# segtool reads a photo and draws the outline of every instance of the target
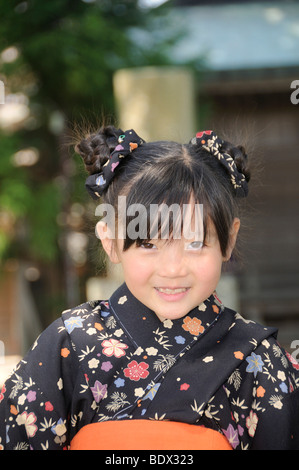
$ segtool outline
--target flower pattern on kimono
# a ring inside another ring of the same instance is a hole
[[[205,329],[202,324],[201,320],[195,317],[196,318],[192,318],[188,316],[183,319],[184,323],[182,326],[183,329],[193,335],[197,336],[202,333],[203,333]]]
[[[114,356],[118,358],[122,357],[126,354],[124,350],[128,348],[128,346],[120,341],[112,338],[108,340],[104,340],[101,344],[103,348],[103,354],[109,357]]]
[[[134,381],[139,381],[140,379],[144,379],[150,374],[147,370],[149,366],[147,363],[143,362],[137,363],[137,361],[133,360],[128,364],[128,368],[125,368],[124,371],[125,376]]]
[[[24,425],[28,437],[30,438],[34,437],[38,429],[38,428],[35,423],[36,423],[37,419],[36,415],[32,412],[28,414],[25,410],[23,413],[17,416],[16,421],[19,426]]]
[[[75,316],[77,317],[71,317],[65,321],[65,326],[69,334],[72,333],[75,328],[82,328],[84,320],[79,316]]]
[[[0,404],[1,402],[4,398],[4,397],[6,390],[5,385],[3,385],[0,393]]]
[[[239,440],[238,431],[234,428],[232,424],[229,424],[228,428],[226,430],[224,429],[222,430],[228,441],[234,449],[235,448],[239,445]]]
[[[286,355],[288,359],[291,363],[293,367],[295,370],[299,370],[299,364],[293,356],[287,352],[286,351]]]
[[[102,384],[100,381],[96,380],[93,387],[90,387],[90,389],[93,395],[96,402],[97,403],[98,403],[106,396],[107,390],[107,384]]]
[[[67,438],[66,435],[67,429],[65,423],[62,418],[60,418],[57,423],[56,425],[52,426],[51,430],[55,436],[54,441],[57,444],[61,446],[64,444],[65,444]]]
[[[264,364],[260,355],[256,355],[253,351],[250,356],[246,358],[246,360],[248,363],[248,365],[246,369],[247,372],[252,372],[256,378],[258,372],[262,372],[262,368]]]
[[[248,433],[252,438],[255,434],[258,422],[258,418],[256,413],[251,410],[249,415],[246,419],[246,425],[248,429]]]
[[[67,430],[64,422],[62,418],[60,418],[56,424],[52,426],[51,431],[56,435],[59,437],[61,437],[65,434]]]
[[[213,296],[182,319],[167,323],[167,336],[166,325],[147,315],[142,306],[136,306],[128,289],[121,289],[114,295],[115,303],[94,301],[68,311],[41,335],[33,348],[0,390],[0,449],[68,449],[72,439],[86,423],[111,419],[139,419],[181,421],[221,430],[234,449],[263,449],[265,439],[270,449],[275,439],[277,447],[299,445],[298,420],[290,410],[299,410],[299,365],[277,343],[276,330],[258,326],[252,321],[245,320],[238,314],[222,306],[218,314],[212,305],[220,307]],[[114,320],[106,324],[109,316]],[[143,329],[146,323],[148,327],[147,333]],[[287,426],[279,425],[287,420]]]

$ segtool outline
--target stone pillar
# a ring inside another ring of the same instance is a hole
[[[181,67],[144,67],[140,68],[123,69],[116,72],[114,78],[114,90],[119,120],[119,125],[123,130],[132,128],[146,140],[172,140],[184,143],[189,141],[195,133],[195,115],[196,99],[194,78],[192,73],[189,69]]]

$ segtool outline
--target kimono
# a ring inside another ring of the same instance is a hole
[[[202,448],[200,442],[204,432],[220,437],[229,449],[244,450],[299,450],[299,365],[294,358],[281,348],[276,339],[277,329],[264,327],[244,318],[238,313],[224,306],[215,293],[183,318],[161,322],[156,315],[132,295],[125,283],[106,301],[91,301],[66,311],[41,334],[0,391],[0,449],[62,450],[80,447],[78,436],[91,429],[94,441],[105,443],[114,435],[114,449],[122,449],[118,441],[128,435],[138,448],[155,449],[167,448],[172,426],[177,426],[175,449],[187,448],[190,436],[190,449]],[[161,447],[151,438],[157,434]],[[198,437],[198,448],[193,442]]]

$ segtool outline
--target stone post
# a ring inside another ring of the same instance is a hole
[[[145,67],[141,68],[122,69],[116,72],[114,78],[114,91],[120,127],[124,129],[134,128],[145,140],[173,140],[184,143],[190,140],[195,132],[195,115],[196,101],[194,77],[189,69],[181,67]]]

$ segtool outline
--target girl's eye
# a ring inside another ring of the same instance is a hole
[[[191,250],[200,250],[203,246],[203,242],[201,241],[196,241],[192,242],[188,244],[186,244],[186,249]]]
[[[157,247],[153,244],[149,242],[144,242],[146,243],[143,243],[139,246],[142,248],[149,250],[156,248]]]

